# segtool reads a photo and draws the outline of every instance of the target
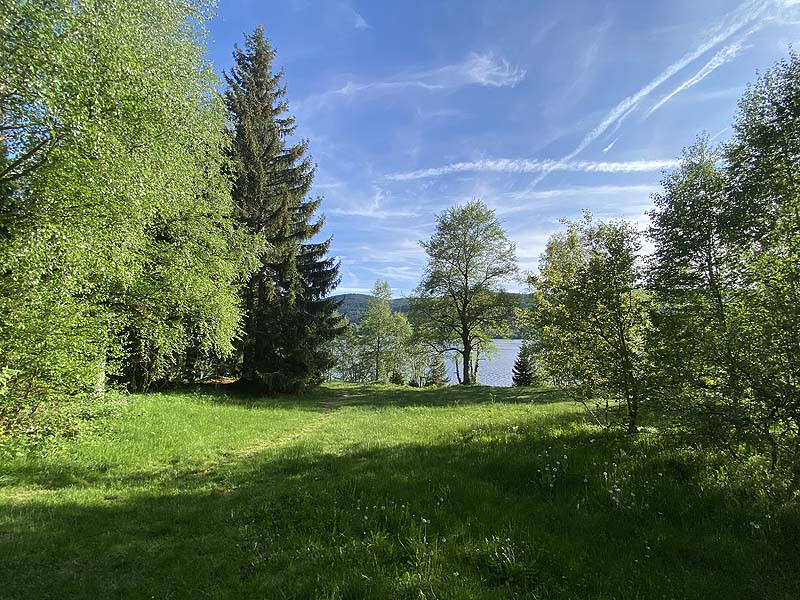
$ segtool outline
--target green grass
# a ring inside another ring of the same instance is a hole
[[[73,438],[49,445],[47,451],[24,452],[0,464],[0,598],[489,598],[782,598],[797,598],[800,587],[800,515],[779,484],[765,475],[759,463],[735,469],[722,457],[698,450],[678,449],[652,432],[632,438],[595,429],[573,403],[561,402],[554,391],[482,388],[430,390],[360,385],[328,385],[306,397],[245,401],[210,392],[140,395],[116,399],[113,411]]]

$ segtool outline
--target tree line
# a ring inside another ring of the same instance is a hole
[[[0,14],[0,256],[0,429],[10,431],[26,421],[44,401],[102,393],[108,383],[140,391],[167,383],[193,380],[216,371],[239,378],[243,387],[262,392],[296,392],[320,381],[333,362],[327,343],[343,329],[328,292],[338,284],[338,263],[328,255],[330,241],[317,241],[324,220],[314,217],[322,199],[309,197],[315,171],[306,141],[296,137],[296,125],[289,112],[282,72],[273,68],[274,52],[260,27],[234,53],[234,67],[226,74],[224,90],[204,57],[209,5],[197,0],[37,0],[5,3]]]
[[[492,338],[509,331],[510,320],[522,296],[507,293],[501,285],[517,274],[517,265],[514,244],[508,238],[494,212],[478,199],[447,209],[437,216],[436,229],[429,240],[420,242],[428,257],[421,281],[408,301],[409,317],[390,309],[391,289],[387,282],[377,282],[366,312],[358,325],[351,325],[336,347],[339,367],[332,372],[332,378],[350,381],[382,381],[419,386],[445,384],[448,380],[443,357],[452,358],[458,384],[477,384],[480,360],[493,352]]]
[[[520,313],[529,328],[524,351],[532,357],[538,376],[567,390],[603,428],[619,422],[630,432],[637,431],[643,410],[698,440],[710,440],[735,456],[766,455],[774,468],[781,465],[800,474],[800,60],[794,52],[748,87],[740,101],[731,140],[715,147],[705,135],[684,151],[680,167],[664,176],[661,192],[655,194],[649,230],[641,233],[625,221],[598,222],[587,213],[580,222],[564,222],[566,229],[550,238],[537,273],[528,279],[535,293],[535,307]],[[649,240],[655,249],[648,256],[642,253],[642,241]]]
[[[348,323],[344,332],[334,343],[334,353],[336,357],[336,364],[329,374],[331,379],[352,382],[388,382],[398,385],[411,385],[417,387],[441,386],[449,383],[443,357],[420,342],[405,314],[391,309],[392,290],[388,282],[379,280],[375,284],[363,315],[358,323]]]

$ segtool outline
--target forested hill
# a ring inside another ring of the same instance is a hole
[[[348,293],[333,296],[333,299],[341,303],[338,310],[341,314],[346,316],[352,323],[358,323],[367,308],[371,295],[366,294]],[[405,314],[408,312],[408,300],[405,298],[396,298],[391,300],[391,310]],[[520,307],[530,307],[532,302],[532,294],[511,294],[518,297]],[[509,323],[512,337],[521,337],[521,333],[515,326],[512,319]]]
[[[367,294],[349,293],[347,294],[333,295],[333,299],[341,303],[338,309],[341,314],[346,316],[351,322],[356,323],[360,321],[362,314],[366,311],[368,303],[372,296]],[[403,298],[391,299],[391,310],[405,314],[408,312],[408,304],[407,299]]]

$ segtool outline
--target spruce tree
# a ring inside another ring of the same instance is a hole
[[[436,354],[431,361],[425,376],[425,387],[439,387],[449,385],[450,381],[447,372],[446,366],[441,355]]]
[[[536,377],[529,354],[524,348],[521,348],[512,370],[512,384],[516,387],[526,387],[534,385]]]
[[[244,49],[236,48],[234,52],[235,66],[225,77],[228,87],[226,98],[234,128],[232,150],[236,172],[232,192],[238,216],[252,231],[263,238],[265,247],[260,266],[253,274],[242,294],[247,313],[241,350],[242,360],[240,379],[242,385],[265,393],[298,392],[322,381],[323,373],[334,364],[328,342],[344,330],[343,320],[336,313],[336,302],[325,296],[338,285],[338,262],[328,256],[330,239],[319,243],[308,242],[321,231],[324,220],[313,218],[322,198],[307,199],[316,169],[307,153],[307,140],[290,141],[296,127],[295,118],[289,115],[282,72],[273,72],[274,52],[260,25],[252,35],[246,36]]]

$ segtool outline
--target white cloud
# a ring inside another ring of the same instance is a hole
[[[524,193],[517,193],[516,197],[532,199],[544,199],[568,196],[573,197],[598,196],[614,196],[636,194],[641,195],[646,197],[660,189],[658,185],[610,185],[588,186],[557,188],[546,190],[540,190]]]
[[[545,211],[552,214],[551,207],[556,206],[562,208],[569,206],[593,207],[623,204],[627,207],[637,210],[643,206],[650,207],[650,195],[660,190],[658,185],[598,185],[596,186],[581,186],[517,192],[504,194],[493,199],[491,195],[485,196],[491,203],[497,214],[502,215],[530,211]]]
[[[470,172],[537,173],[548,173],[552,171],[617,173],[648,172],[673,168],[680,163],[676,160],[648,160],[621,162],[594,161],[519,159],[482,159],[484,160],[454,163],[440,167],[424,169],[408,172],[388,174],[385,178],[392,181],[405,181],[440,176],[453,173]]]
[[[421,270],[420,265],[414,265],[396,266],[368,267],[364,267],[365,270],[374,274],[379,278],[384,279],[388,278],[407,281],[416,281],[420,278]]]
[[[713,141],[717,139],[721,136],[728,131],[732,129],[730,126],[726,126],[714,134],[709,138],[709,141]],[[800,2],[800,0],[797,1]]]
[[[619,137],[615,137],[601,152],[606,153],[611,150],[616,143],[618,141]]]
[[[355,21],[354,22],[354,27],[361,30],[365,29],[369,29],[370,27],[369,23],[357,12],[354,10],[352,10]]]
[[[737,41],[721,49],[694,75],[683,82],[660,100],[646,113],[645,118],[648,117],[668,102],[676,95],[697,84],[714,72],[718,68],[731,61],[740,53],[743,48],[744,40],[751,34],[756,31],[757,27],[753,27],[747,32]]]
[[[340,286],[335,289],[332,293],[332,295],[351,294],[371,294],[373,288],[357,287],[346,287]]]
[[[575,149],[558,162],[569,161],[573,159],[608,130],[612,126],[618,127],[652,92],[687,66],[715,47],[727,40],[747,25],[761,18],[764,13],[772,4],[763,0],[758,0],[746,4],[734,13],[731,19],[719,26],[698,46],[667,67],[658,75],[635,93],[625,98],[609,111],[601,122],[587,133]],[[531,183],[531,188],[535,187],[551,171],[544,171]]]
[[[525,78],[526,71],[517,67],[513,67],[504,59],[498,59],[491,53],[484,54],[472,53],[463,63],[443,68],[433,72],[434,77],[444,80],[450,79],[452,85],[456,86],[465,83],[491,87],[513,87]]]
[[[526,71],[490,53],[472,53],[461,62],[436,68],[403,75],[398,75],[382,80],[367,82],[348,81],[341,86],[306,98],[300,103],[308,106],[323,107],[329,100],[337,98],[370,97],[403,91],[414,88],[429,91],[452,89],[474,85],[494,88],[513,87],[525,79]]]
[[[726,27],[721,27],[712,35],[692,51],[686,54],[677,61],[666,68],[656,77],[634,94],[624,99],[607,114],[604,120],[589,132],[569,158],[575,156],[619,120],[623,119],[657,88],[684,68],[714,47],[728,39],[746,25],[759,17],[767,7],[766,2],[749,3],[742,11],[742,15],[736,17],[732,23]]]
[[[326,213],[334,215],[361,217],[375,219],[382,219],[398,217],[411,217],[416,216],[415,212],[407,210],[396,210],[386,207],[385,203],[386,197],[384,190],[380,188],[376,188],[371,199],[357,202],[345,207],[336,207],[327,209]]]
[[[376,243],[368,244],[360,244],[348,247],[342,252],[342,256],[347,257],[348,264],[361,266],[371,265],[375,268],[383,268],[383,264],[389,266],[401,263],[411,263],[419,264],[424,261],[425,254],[415,239],[414,246],[407,248],[403,245],[386,247]]]

